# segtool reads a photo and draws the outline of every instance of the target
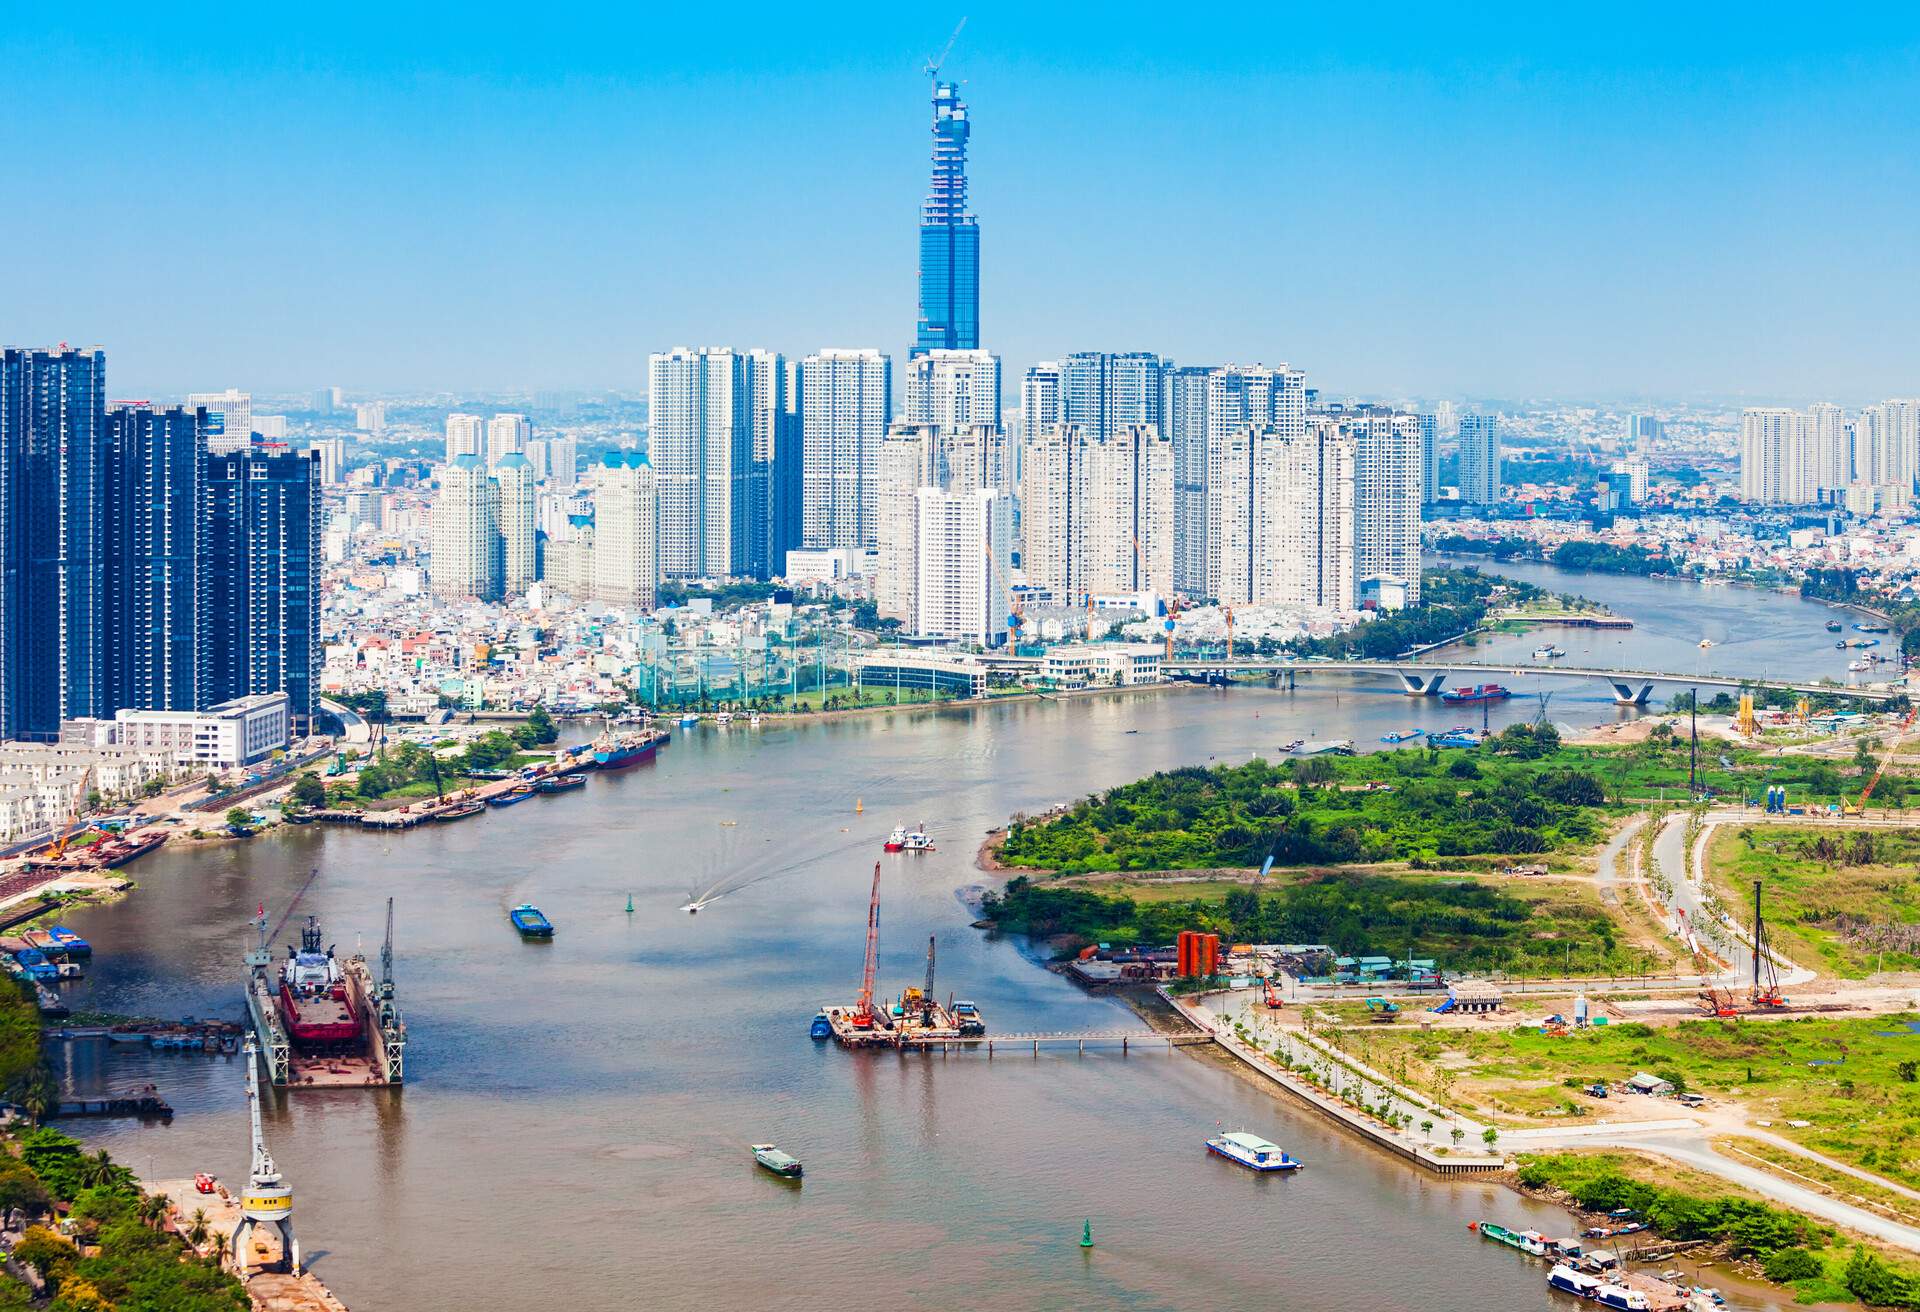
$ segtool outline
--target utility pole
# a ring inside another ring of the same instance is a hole
[[[1698,748],[1697,715],[1698,692],[1697,687],[1692,690],[1690,702],[1690,726],[1691,730],[1689,776],[1689,789],[1690,797],[1697,797],[1697,764]]]

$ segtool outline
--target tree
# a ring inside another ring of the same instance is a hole
[[[1499,1132],[1495,1127],[1489,1126],[1483,1132],[1482,1137],[1484,1142],[1491,1148],[1497,1143],[1499,1136]]]
[[[1450,1129],[1450,1135],[1452,1142],[1456,1147],[1461,1143],[1465,1136],[1465,1132],[1457,1124]]]
[[[92,1188],[112,1185],[116,1179],[116,1170],[108,1150],[100,1149],[95,1153],[82,1159],[78,1172],[78,1179],[83,1188]]]
[[[230,828],[241,829],[249,828],[252,823],[252,815],[245,808],[235,806],[226,813],[225,822]]]
[[[311,771],[299,773],[291,789],[291,799],[301,807],[312,808],[323,807],[326,803],[326,789],[321,779]]]
[[[191,1218],[186,1234],[187,1241],[197,1250],[205,1245],[210,1235],[210,1229],[207,1214],[204,1208],[196,1208]]]
[[[1420,1127],[1423,1137],[1430,1140],[1432,1131],[1435,1123],[1430,1119],[1423,1119],[1420,1123]]]
[[[219,791],[220,787],[220,781],[217,775],[210,772],[204,776],[203,783],[205,790],[209,793],[213,793]]]

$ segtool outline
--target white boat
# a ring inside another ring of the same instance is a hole
[[[1533,658],[1539,660],[1559,659],[1567,655],[1566,651],[1551,644],[1534,649]]]
[[[717,724],[724,727],[731,724],[734,714],[730,711],[720,711],[715,718]]]
[[[1205,1144],[1210,1152],[1260,1173],[1298,1170],[1302,1165],[1277,1146],[1257,1136],[1242,1132],[1229,1132],[1208,1139]]]
[[[1712,639],[1704,638],[1697,645],[1702,649],[1706,649],[1715,645]]]
[[[1591,1296],[1600,1307],[1620,1309],[1624,1312],[1646,1312],[1650,1305],[1645,1294],[1617,1284],[1601,1283],[1596,1287]]]
[[[1857,673],[1868,671],[1871,667],[1871,663],[1866,660],[1854,660],[1848,664],[1847,669],[1851,672]]]
[[[1550,1273],[1548,1282],[1550,1287],[1583,1298],[1593,1298],[1603,1282],[1564,1263],[1555,1264]]]
[[[761,713],[757,711],[753,711],[749,713],[748,722],[750,726],[758,726],[761,721]]]
[[[696,726],[699,718],[697,714],[691,713],[686,713],[681,716],[678,722],[680,727],[685,728],[690,728]]]

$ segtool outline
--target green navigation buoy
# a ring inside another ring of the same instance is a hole
[[[629,914],[634,913],[635,909],[631,893],[629,892],[626,903],[625,912]]]
[[[1083,1222],[1083,1235],[1079,1245],[1084,1249],[1094,1247],[1094,1242],[1091,1236],[1090,1217]]]

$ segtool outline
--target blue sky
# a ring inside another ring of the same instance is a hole
[[[241,18],[191,6],[17,6],[0,28],[0,116],[7,147],[0,341],[103,341],[116,395],[219,387],[500,390],[534,386],[644,388],[646,352],[679,344],[907,347],[914,324],[915,223],[927,172],[926,58],[969,16],[949,63],[973,109],[973,204],[982,221],[983,335],[1010,368],[1075,349],[1156,349],[1183,361],[1286,360],[1333,394],[1603,397],[1717,395],[1855,400],[1920,391],[1915,237],[1920,191],[1920,14],[1885,8],[1444,6],[852,6],[495,7],[479,3],[394,13],[342,4],[315,16],[266,5]]]

